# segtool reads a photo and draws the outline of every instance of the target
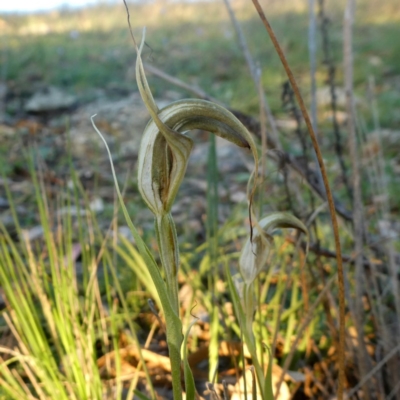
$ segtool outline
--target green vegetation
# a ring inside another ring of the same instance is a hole
[[[1,59],[0,78],[7,90],[0,113],[0,294],[4,304],[0,313],[0,399],[118,399],[195,398],[195,392],[210,398],[271,398],[280,388],[280,398],[327,398],[337,393],[339,336],[338,293],[334,240],[325,200],[312,183],[317,174],[312,149],[295,102],[279,60],[250,2],[235,1],[235,12],[254,59],[260,63],[262,84],[278,126],[281,148],[270,151],[263,141],[263,125],[254,128],[254,120],[266,118],[259,110],[259,96],[251,78],[226,9],[218,2],[179,4],[162,0],[150,5],[129,5],[134,36],[140,37],[143,23],[147,28],[146,40],[135,68],[135,46],[128,30],[124,5],[24,16],[1,15],[0,31],[6,42]],[[396,326],[400,323],[398,190],[400,109],[399,81],[400,67],[398,32],[400,14],[395,0],[360,2],[354,34],[354,79],[363,212],[362,282],[357,282],[354,243],[351,160],[348,153],[342,65],[342,2],[326,5],[331,60],[336,68],[335,83],[342,148],[338,150],[327,79],[328,69],[318,33],[317,96],[327,93],[327,99],[318,99],[318,134],[338,209],[346,275],[346,345],[345,392],[352,398],[396,398],[399,387],[399,336]],[[266,11],[308,103],[311,99],[307,34],[309,13],[302,1],[273,2]],[[39,89],[55,86],[78,98],[75,110],[28,114],[22,105]],[[166,81],[144,72],[140,59],[246,114],[251,123],[243,124],[222,106],[212,106],[204,100],[177,100],[189,96]],[[123,118],[108,121],[107,108],[131,95],[122,114],[133,114],[141,122],[128,127]],[[100,140],[82,122],[95,107],[104,107],[94,120],[107,146],[108,157]],[[201,135],[174,133],[195,129],[212,131],[247,151]],[[144,138],[134,142],[130,151],[126,136]],[[153,120],[143,131],[148,112]],[[197,160],[188,165],[190,153]],[[147,110],[141,104],[138,88]]]

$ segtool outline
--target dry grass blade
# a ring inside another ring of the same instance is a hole
[[[339,296],[339,320],[340,324],[339,335],[340,339],[339,360],[339,374],[338,399],[342,400],[343,398],[345,371],[345,300],[344,273],[341,254],[341,247],[337,220],[334,202],[320,148],[309,116],[295,79],[280,45],[258,1],[259,0],[252,0],[255,7],[272,41],[276,51],[279,56],[291,84],[307,126],[319,164],[325,188],[331,216],[337,257]]]
[[[355,251],[355,285],[356,295],[352,312],[357,332],[359,346],[357,348],[357,358],[361,376],[366,376],[371,363],[365,345],[363,329],[364,323],[364,309],[362,300],[364,289],[363,284],[364,280],[363,273],[363,226],[364,222],[363,213],[363,206],[361,190],[359,158],[358,153],[356,135],[355,112],[353,90],[353,65],[352,42],[352,29],[354,16],[355,0],[348,0],[345,11],[344,20],[344,50],[345,86],[348,115],[347,123],[348,127],[350,156],[352,161],[352,177],[353,207]],[[369,381],[364,381],[363,390],[366,400],[370,398],[370,391],[371,387]]]
[[[198,87],[195,87],[186,83],[179,79],[168,74],[156,67],[152,65],[144,63],[144,68],[147,72],[156,76],[174,85],[183,89],[199,98],[220,104],[221,102],[208,94],[202,89]]]

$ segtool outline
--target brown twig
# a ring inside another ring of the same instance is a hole
[[[151,65],[144,63],[144,67],[146,71],[170,83],[187,91],[192,93],[199,98],[221,104],[220,101],[210,96],[200,88],[192,86],[186,83],[179,79],[174,77],[155,67]]]
[[[307,138],[302,128],[302,121],[301,114],[298,109],[295,102],[294,93],[288,81],[283,84],[282,98],[282,102],[284,107],[288,112],[294,119],[296,123],[295,132],[298,138],[301,145],[302,151],[302,156],[304,160],[304,167],[309,181],[311,172],[309,165],[309,153],[307,143]],[[315,211],[315,200],[312,190],[308,193],[310,194],[311,214]],[[313,226],[315,230],[316,239],[317,237],[317,233],[316,224],[313,220]]]
[[[341,171],[342,180],[347,192],[347,194],[350,200],[352,199],[352,192],[349,181],[347,167],[343,157],[343,153],[342,136],[337,115],[337,98],[336,81],[335,77],[336,73],[336,67],[331,54],[331,42],[329,36],[329,18],[325,15],[324,0],[319,0],[319,14],[323,56],[323,64],[326,66],[328,75],[327,80],[328,86],[329,86],[332,116],[332,125],[334,137],[334,147],[339,163]]]
[[[339,340],[340,338],[339,359],[338,400],[343,400],[344,383],[345,375],[345,297],[344,272],[342,263],[340,239],[335,207],[323,159],[316,137],[313,127],[295,79],[280,45],[258,1],[259,0],[252,0],[255,7],[271,39],[271,40],[287,74],[293,89],[300,108],[304,118],[316,153],[322,176],[326,192],[332,223],[335,240],[335,244],[337,257],[339,296]]]

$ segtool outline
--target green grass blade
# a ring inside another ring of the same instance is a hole
[[[197,320],[195,318],[190,324],[184,336],[184,339],[182,345],[182,355],[184,371],[184,375],[186,394],[186,400],[194,400],[196,396],[196,391],[194,378],[188,361],[188,339],[190,332],[191,328],[196,324]]]

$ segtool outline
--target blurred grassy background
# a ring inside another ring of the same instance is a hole
[[[39,84],[62,86],[75,93],[84,101],[93,99],[96,88],[106,89],[110,94],[125,94],[136,90],[133,69],[135,57],[127,26],[124,5],[120,4],[115,6],[101,5],[78,10],[53,11],[49,13],[25,15],[1,15],[0,32],[2,38],[1,75],[10,87],[22,95]],[[130,4],[134,33],[140,38],[142,27],[147,26],[146,48],[144,57],[146,61],[187,82],[199,85],[211,95],[236,108],[251,112],[258,112],[258,101],[255,89],[249,82],[249,74],[241,52],[236,42],[235,34],[223,2],[180,3],[163,1],[157,1],[147,5]],[[354,36],[355,87],[360,98],[365,96],[367,78],[371,75],[375,76],[378,91],[377,95],[383,126],[400,127],[400,47],[399,34],[400,8],[396,0],[383,1],[359,1]],[[308,33],[308,15],[307,2],[296,0],[262,2],[306,96],[309,92]],[[232,3],[247,38],[250,50],[262,69],[262,80],[274,113],[278,115],[283,112],[280,99],[281,85],[286,78],[268,37],[253,9],[251,2],[239,0]],[[325,7],[330,21],[331,51],[338,67],[338,85],[342,80],[342,28],[343,2],[328,1]],[[321,66],[321,43],[318,39],[319,66],[317,76],[318,84],[323,86],[327,71]],[[171,86],[152,78],[152,89],[158,97]],[[7,107],[10,113],[16,112],[14,104]]]

